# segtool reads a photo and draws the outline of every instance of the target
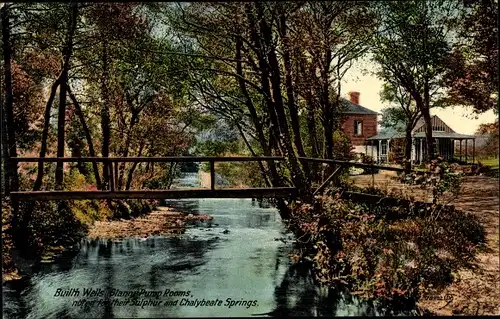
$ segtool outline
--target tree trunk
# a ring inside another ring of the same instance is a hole
[[[68,93],[72,101],[75,106],[76,113],[79,118],[82,125],[87,142],[89,149],[89,153],[91,157],[96,157],[96,154],[91,136],[90,131],[86,123],[82,108],[81,107],[75,96],[68,85]],[[101,181],[99,173],[98,166],[97,162],[92,162],[93,169],[96,182],[98,189],[101,189]]]
[[[48,133],[50,125],[50,115],[51,109],[55,96],[58,87],[61,79],[61,74],[56,80],[52,86],[48,101],[45,108],[44,117],[44,126],[42,132],[41,144],[39,156],[41,158],[45,158],[47,150],[47,145]],[[37,177],[33,187],[33,191],[39,191],[41,187],[44,171],[44,166],[42,162],[38,163]]]
[[[73,39],[77,23],[78,9],[78,3],[72,3],[69,8],[69,14],[68,31],[65,44],[63,50],[63,65],[61,75],[59,94],[58,123],[57,153],[57,157],[64,157],[65,141],[65,130],[66,108],[66,100],[68,80],[69,66],[70,58],[72,54],[73,44]],[[56,189],[62,189],[63,183],[63,162],[57,162],[55,179]]]
[[[129,126],[127,135],[124,146],[122,150],[121,155],[124,157],[128,157],[131,143],[132,141],[132,131],[134,127],[138,120],[138,112],[135,110],[133,110]],[[119,169],[119,176],[117,184],[117,189],[120,190],[122,189],[124,176],[125,176],[125,169],[126,163],[124,162],[120,164]]]
[[[303,172],[292,145],[286,114],[284,110],[281,89],[280,67],[277,58],[275,50],[271,41],[271,31],[269,26],[266,22],[264,16],[263,9],[260,3],[256,2],[255,5],[257,9],[260,29],[265,45],[263,52],[266,53],[269,64],[270,77],[272,88],[272,97],[274,101],[268,100],[268,108],[271,114],[275,112],[277,126],[280,134],[278,143],[281,147],[287,158],[290,166],[292,180],[300,195],[305,201],[309,198],[310,188]],[[265,60],[261,59],[263,63],[267,64]]]
[[[237,69],[237,73],[239,76],[238,80],[240,89],[245,97],[246,105],[250,113],[252,121],[254,125],[260,145],[265,156],[272,156],[270,144],[268,146],[267,140],[265,136],[262,123],[259,118],[255,107],[247,90],[243,75],[241,59],[242,42],[241,38],[237,37],[236,40],[236,51]],[[275,163],[270,160],[268,164],[271,177],[271,181],[275,187],[281,186],[281,180],[277,171]],[[260,58],[259,63],[260,65]]]
[[[19,187],[19,183],[17,169],[17,163],[10,160],[17,157],[17,149],[15,135],[13,103],[13,92],[11,66],[11,55],[10,32],[9,9],[9,4],[5,3],[2,9],[2,23],[3,45],[4,70],[5,86],[5,104],[4,108],[5,112],[4,116],[6,121],[7,141],[8,149],[3,148],[9,152],[5,155],[9,158],[6,162],[7,166],[6,182],[8,187],[5,189],[6,195],[11,191],[17,191]]]
[[[308,116],[307,120],[308,130],[309,142],[308,142],[311,148],[311,156],[315,158],[319,158],[319,153],[320,155],[317,138],[316,123],[316,119],[314,109],[313,107],[309,107],[308,112]]]
[[[10,190],[10,177],[8,172],[10,171],[9,164],[9,156],[10,158],[9,152],[7,131],[6,109],[5,107],[6,103],[2,103],[1,108],[1,118],[2,124],[1,140],[2,150],[1,148],[2,154],[2,184],[3,186],[1,191],[3,196],[9,195]]]
[[[291,123],[295,146],[300,157],[306,157],[306,156],[301,137],[299,116],[297,107],[292,78],[292,68],[290,56],[290,46],[287,31],[285,15],[282,13],[280,17],[280,33],[282,41],[283,53],[283,58],[285,69],[285,83],[288,102],[288,108],[291,120]],[[302,164],[307,179],[310,179],[310,170],[307,162],[303,162]]]
[[[411,161],[412,141],[412,130],[413,128],[410,122],[410,126],[406,128],[405,143],[405,163],[404,167],[407,173],[408,172],[409,173],[411,169]]]
[[[7,195],[12,191],[19,191],[19,182],[17,168],[17,162],[10,160],[17,157],[17,148],[15,134],[13,104],[13,90],[11,66],[11,50],[10,33],[9,4],[5,3],[1,11],[3,43],[2,50],[3,48],[5,91],[5,105],[2,105],[2,110],[6,112],[2,116],[3,125],[7,129],[1,134],[7,133],[7,139],[2,138],[2,149],[4,153],[4,165],[8,168],[4,171],[5,185],[4,193]],[[24,233],[19,230],[19,202],[12,199],[11,204],[12,210],[11,229],[13,233],[13,238],[16,244],[20,243]]]
[[[126,183],[125,189],[128,190],[130,189],[133,178],[133,174],[139,162],[134,162],[128,173]],[[137,156],[141,158],[142,154],[145,144],[143,141],[140,145],[140,148]]]
[[[102,60],[103,66],[101,84],[102,105],[101,106],[101,127],[103,140],[102,141],[101,151],[102,157],[109,157],[110,133],[110,114],[108,100],[108,88],[107,84],[108,76],[108,70],[107,41],[104,34],[102,34],[103,41],[102,44]],[[110,176],[109,175],[109,164],[105,162],[103,164],[103,182],[102,189],[105,189],[109,183]]]
[[[422,112],[426,126],[425,133],[426,131],[427,151],[427,161],[429,162],[435,158],[434,153],[434,140],[432,134],[432,123],[430,113],[430,106],[429,87],[427,81],[424,85],[424,98]]]

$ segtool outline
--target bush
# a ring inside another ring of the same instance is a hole
[[[360,156],[360,162],[364,164],[374,165],[373,164],[375,163],[374,158],[365,154],[361,153]],[[375,168],[364,168],[364,173],[367,174],[377,174],[379,171],[379,169]]]
[[[16,244],[20,244],[21,250],[26,254],[33,254],[36,256],[40,256],[53,248],[69,247],[73,246],[81,240],[86,234],[88,226],[77,218],[72,210],[70,202],[66,201],[38,201],[36,202],[21,202],[19,212],[19,230],[15,232],[17,237]]]
[[[417,300],[421,292],[420,288],[441,287],[451,282],[453,271],[460,267],[469,267],[473,261],[477,249],[485,240],[484,229],[477,219],[471,214],[458,211],[451,207],[430,206],[423,210],[403,209],[398,206],[376,206],[344,200],[337,195],[318,197],[314,204],[293,203],[290,225],[299,235],[299,242],[306,248],[301,260],[309,260],[314,266],[315,277],[318,282],[326,284],[342,283],[355,293],[366,298],[375,298],[385,300]]]
[[[257,162],[222,162],[217,164],[216,172],[222,176],[227,180],[229,184],[235,186],[244,185],[250,187],[265,187],[265,182],[261,171]]]
[[[353,147],[350,138],[343,132],[337,129],[333,134],[333,149],[334,157],[338,159],[346,160],[350,160],[354,159]]]
[[[400,177],[401,181],[409,184],[420,185],[424,188],[431,189],[433,194],[433,201],[436,203],[445,192],[450,192],[457,196],[464,175],[458,164],[450,164],[442,159],[440,156],[425,166],[425,171],[421,173],[413,172],[409,174],[402,174]]]

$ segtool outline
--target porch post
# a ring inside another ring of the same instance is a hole
[[[419,159],[419,164],[422,164],[423,151],[422,144],[423,144],[422,142],[422,138],[420,138],[419,141],[420,146]]]
[[[454,139],[450,139],[451,142],[449,148],[448,153],[449,151],[448,160],[453,160],[454,154]]]
[[[437,138],[435,138],[435,147],[437,151],[437,153],[436,151],[438,158],[441,154],[440,153],[439,143],[439,139]]]
[[[388,139],[387,142],[387,153],[386,157],[387,155],[386,163],[389,164],[389,157],[390,147],[390,143],[391,139]]]
[[[475,162],[475,137],[473,140],[473,145],[472,160],[473,165]]]
[[[467,151],[467,145],[468,139],[465,139],[465,162],[467,165],[467,154],[468,156]]]
[[[462,139],[460,139],[459,142],[460,142],[459,155],[459,160],[461,163],[462,159]]]
[[[381,149],[382,149],[381,147],[382,143],[381,145],[382,140],[379,140],[378,147],[378,153],[377,151],[378,158],[377,162],[381,163],[380,162],[381,156]]]
[[[373,140],[369,143],[371,143],[371,156],[373,161],[375,161],[374,154],[374,142]]]
[[[416,152],[415,145],[415,139],[416,138],[412,137],[411,142],[412,143],[411,147],[411,151],[410,160],[414,162],[415,160],[416,162],[416,157],[415,150]]]

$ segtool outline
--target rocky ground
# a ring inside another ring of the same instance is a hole
[[[143,216],[131,219],[124,219],[113,221],[97,221],[89,230],[88,238],[93,239],[101,238],[102,239],[112,239],[128,237],[146,237],[154,235],[171,235],[182,234],[185,230],[186,223],[197,220],[211,220],[212,217],[204,215],[188,215],[173,211],[169,208],[165,207],[158,207],[155,211]]]
[[[472,269],[463,269],[454,274],[454,282],[441,291],[431,291],[425,292],[419,303],[420,308],[438,315],[500,315],[500,297],[499,234],[499,179],[485,176],[466,176],[458,196],[446,196],[442,202],[447,202],[462,210],[471,212],[476,215],[485,227],[487,241],[485,246],[477,256],[476,267]],[[395,180],[395,173],[384,173],[374,174],[376,187],[388,190],[399,191],[418,200],[425,201],[431,201],[431,194],[417,186],[404,185]],[[372,175],[360,175],[351,177],[355,185],[368,187],[372,185]]]

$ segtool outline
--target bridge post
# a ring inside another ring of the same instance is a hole
[[[115,181],[113,171],[113,161],[109,161],[108,159],[108,166],[107,164],[108,169],[109,183],[110,183],[109,188],[110,186],[110,191],[114,192],[115,190]]]
[[[118,162],[114,162],[112,165],[112,166],[114,170],[114,180],[116,184],[116,188],[118,188],[118,181],[119,177],[118,170]]]
[[[215,189],[215,162],[214,160],[210,160],[210,182],[211,190],[214,191]]]

